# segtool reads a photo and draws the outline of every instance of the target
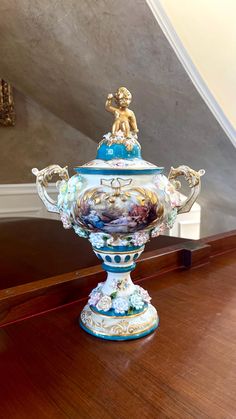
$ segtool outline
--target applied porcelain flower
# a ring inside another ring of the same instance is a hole
[[[154,183],[160,190],[164,191],[165,189],[168,184],[168,180],[165,176],[161,175],[158,175],[154,177]]]
[[[73,225],[73,226],[75,233],[81,237],[86,238],[88,237],[88,233],[82,228],[77,225]]]
[[[112,307],[113,307],[116,313],[123,314],[129,309],[129,303],[127,299],[122,297],[118,297],[114,299],[112,303]]]
[[[127,246],[131,243],[125,238],[123,237],[121,238],[119,237],[115,239],[114,240],[112,243],[113,246]],[[109,243],[108,242],[107,240],[107,243],[108,244],[111,244]]]
[[[67,207],[68,202],[67,195],[68,185],[68,181],[64,180],[58,182],[59,187],[59,191],[57,204],[59,208],[63,207],[63,206]]]
[[[114,238],[111,236],[110,235],[107,239],[107,245],[112,245],[114,241]]]
[[[60,212],[60,217],[63,224],[63,227],[66,229],[70,229],[72,226],[71,219],[70,221],[70,216],[65,212]]]
[[[68,180],[70,181],[63,180],[58,183],[59,192],[57,204],[59,208],[66,208],[66,209],[77,199],[78,193],[81,189],[83,185],[82,177],[79,175],[74,175]]]
[[[93,295],[93,293],[97,292],[101,292],[102,287],[104,284],[104,282],[99,282],[101,283],[97,283],[99,284],[93,289],[89,295],[89,296]]]
[[[77,199],[78,193],[79,191],[82,187],[83,186],[82,181],[82,177],[79,175],[73,175],[68,182],[68,189],[67,194],[68,192],[68,199],[71,203],[72,202]]]
[[[104,246],[105,245],[104,234],[102,233],[91,233],[89,237],[89,241],[90,241],[93,247],[100,248]]]
[[[110,309],[112,305],[112,301],[110,296],[105,295],[97,302],[96,307],[97,309],[103,311],[109,311],[109,309]]]
[[[119,130],[116,134],[116,138],[119,140],[120,139],[124,139],[125,137],[123,131]]]
[[[93,294],[92,292],[88,301],[88,304],[93,306],[97,306],[96,305],[101,298],[102,294],[98,292],[93,292]]]
[[[142,299],[145,303],[150,303],[151,299],[150,295],[149,294],[146,290],[139,286],[138,287],[138,292]]]
[[[165,190],[166,193],[169,197],[171,204],[171,205],[173,208],[179,206],[181,201],[180,198],[180,194],[170,182],[169,182],[166,187]]]
[[[140,294],[139,293],[135,293],[131,295],[129,299],[130,301],[131,306],[138,310],[143,308],[144,304],[144,302]]]
[[[171,212],[168,215],[166,223],[167,227],[170,229],[172,228],[176,219],[177,215],[177,209],[175,208],[173,208]]]
[[[103,138],[106,140],[109,140],[111,135],[111,132],[106,133],[104,136],[103,134]]]
[[[158,237],[166,228],[167,227],[163,224],[160,225],[154,228],[151,232],[151,237]]]
[[[149,239],[149,234],[147,232],[141,231],[139,232],[135,232],[137,233],[132,234],[132,238],[131,241],[135,246],[140,246],[146,243]]]

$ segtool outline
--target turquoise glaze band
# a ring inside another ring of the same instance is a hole
[[[147,169],[126,169],[98,168],[92,167],[86,166],[88,167],[78,167],[74,168],[75,171],[80,174],[86,174],[91,175],[102,174],[103,176],[110,175],[117,175],[115,176],[126,175],[130,176],[133,175],[145,175],[156,174],[160,174],[164,171],[164,167],[160,167]]]
[[[130,265],[121,267],[117,266],[111,266],[104,263],[103,262],[102,267],[103,269],[108,272],[118,273],[129,272],[135,269],[136,264],[134,263]]]
[[[110,145],[103,143],[98,149],[96,158],[99,159],[103,160],[122,159],[132,159],[137,158],[141,159],[141,148],[139,144],[134,144],[131,150],[127,149],[125,144],[113,143],[115,144]]]

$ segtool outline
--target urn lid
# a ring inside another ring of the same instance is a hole
[[[99,143],[97,151],[97,159],[107,160],[118,159],[123,159],[127,160],[136,158],[137,159],[142,159],[141,154],[141,146],[137,139],[137,134],[130,132],[129,137],[126,137],[125,133],[121,130],[113,134],[110,132],[104,135],[103,140]]]
[[[114,174],[114,171],[124,175],[133,173],[142,174],[160,173],[163,171],[163,167],[158,167],[142,159],[141,152],[141,146],[138,140],[138,129],[135,115],[133,111],[129,109],[132,98],[131,93],[124,87],[120,87],[115,94],[108,94],[105,105],[105,109],[114,115],[114,120],[111,131],[104,135],[98,146],[96,159],[89,162],[81,166],[75,168],[76,172],[82,173],[93,174],[99,173]]]

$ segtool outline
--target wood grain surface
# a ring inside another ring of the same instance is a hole
[[[0,264],[1,268],[0,273],[0,290],[29,283],[82,269],[89,268],[100,264],[100,262],[92,250],[91,245],[88,240],[82,238],[76,235],[73,229],[64,230],[61,221],[32,218],[6,218],[0,220]],[[152,240],[146,245],[145,251],[147,252],[182,243],[188,242],[188,239],[179,238],[177,237],[162,236]]]
[[[86,299],[91,289],[95,287],[98,282],[105,279],[106,274],[102,269],[99,261],[94,254],[88,241],[75,236],[74,231],[65,231],[59,221],[38,219],[16,219],[1,219],[0,222],[0,322],[0,326],[7,324],[50,310],[77,300]],[[158,278],[163,272],[194,267],[209,263],[211,257],[229,251],[236,248],[236,230],[201,240],[191,240],[166,236],[161,236],[147,243],[145,250],[137,262],[137,266],[132,275],[134,282],[153,277]]]
[[[0,219],[0,249],[0,325],[16,321],[68,303],[86,297],[93,287],[107,276],[101,267],[101,263],[95,255],[88,240],[83,239],[75,235],[74,231],[62,229],[61,221],[37,219],[19,219]],[[183,245],[190,240],[165,236],[162,236],[149,242],[133,276],[135,280],[156,274],[157,269],[160,273],[167,269],[174,269],[184,265]]]
[[[87,334],[78,327],[77,319],[83,303],[72,303],[66,307],[5,327],[0,330],[0,368],[1,380],[0,403],[0,417],[4,419],[85,418],[107,419],[148,418],[160,419],[165,418],[181,419],[192,418],[235,419],[236,413],[236,252],[231,252],[213,259],[211,263],[194,269],[167,273],[159,277],[158,281],[153,278],[145,281],[145,286],[153,297],[153,304],[157,307],[160,317],[160,327],[154,334],[140,340],[125,342],[111,342],[97,339]]]

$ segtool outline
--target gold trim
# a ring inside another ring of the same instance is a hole
[[[106,251],[102,251],[93,249],[94,252],[101,253],[109,255],[110,254],[115,254],[115,255],[117,254],[126,255],[124,254],[128,255],[134,253],[141,252],[141,250],[146,246],[142,246],[142,248],[140,250],[136,249],[138,250],[128,251],[122,252]]]
[[[205,170],[203,169],[196,171],[185,165],[182,165],[176,168],[172,167],[168,176],[168,179],[172,184],[176,190],[181,189],[181,182],[175,179],[180,176],[184,176],[185,180],[186,180],[188,185],[191,189],[190,195],[180,205],[176,207],[178,214],[185,213],[190,211],[200,192],[201,185],[201,181],[200,177],[205,174]]]
[[[80,320],[81,318],[81,325],[82,325],[94,334],[103,334],[107,336],[130,336],[139,334],[143,333],[153,327],[158,321],[158,316],[153,306],[149,305],[146,313],[140,313],[136,319],[124,319],[116,317],[116,319],[109,319],[108,316],[103,316],[93,312],[90,307],[86,305],[81,313]]]
[[[111,334],[100,331],[102,332],[99,332],[95,331],[88,326],[81,320],[81,323],[89,330],[94,334],[98,335],[96,336],[102,335],[106,336],[115,337],[129,336],[138,335],[143,333],[151,329],[155,324],[156,322],[158,325],[158,318],[154,320],[156,321],[152,321],[152,322],[148,328],[140,330],[140,331],[134,333],[116,334]]]
[[[111,316],[104,314],[100,313],[96,311],[90,306],[89,307],[90,309],[93,313],[103,317],[110,318],[114,318],[118,319],[118,318],[122,320],[122,319],[131,318],[135,317],[140,316],[146,312],[148,308],[148,306],[141,312],[131,315],[123,316]]]

